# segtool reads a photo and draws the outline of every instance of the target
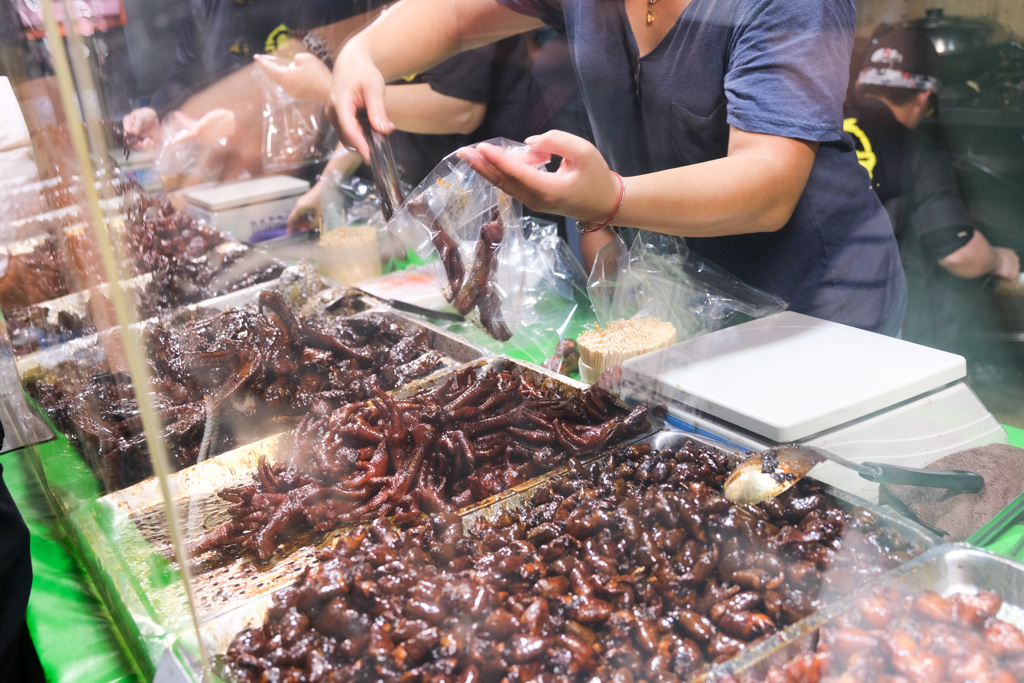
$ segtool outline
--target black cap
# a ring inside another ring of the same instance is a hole
[[[917,90],[938,90],[940,85],[938,55],[932,42],[923,31],[902,27],[891,30],[872,40],[864,65],[857,79],[857,85],[872,85]]]

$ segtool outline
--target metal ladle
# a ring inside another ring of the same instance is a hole
[[[862,478],[878,483],[944,488],[952,491],[976,493],[984,489],[985,479],[977,473],[961,470],[918,469],[873,462],[855,463],[823,449],[806,445],[787,444],[770,448],[741,462],[726,480],[723,491],[726,499],[738,504],[755,504],[779,495],[805,476],[817,463],[828,460],[858,472]]]

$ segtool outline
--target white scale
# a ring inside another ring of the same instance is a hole
[[[784,312],[687,340],[623,364],[624,392],[632,399],[667,403],[672,426],[705,434],[744,449],[759,450],[781,443],[805,443],[825,448],[853,461],[874,461],[920,468],[950,453],[977,446],[1008,442],[1005,431],[964,381],[967,366],[964,357],[792,312]],[[814,467],[813,477],[870,500],[877,500],[878,486],[831,462]]]
[[[307,181],[287,176],[264,176],[264,177],[189,190],[183,193],[186,200],[185,211],[197,219],[204,220],[214,227],[230,234],[243,241],[250,241],[264,232],[278,228],[283,229],[288,215],[301,196],[311,188]]]

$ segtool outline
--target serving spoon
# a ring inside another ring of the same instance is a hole
[[[739,504],[755,504],[779,495],[805,476],[817,463],[828,460],[858,472],[862,478],[878,483],[944,488],[952,491],[976,493],[984,489],[985,479],[977,473],[961,470],[918,469],[873,462],[855,463],[826,450],[808,445],[787,444],[770,448],[741,462],[727,479],[723,487],[724,496],[732,502]]]

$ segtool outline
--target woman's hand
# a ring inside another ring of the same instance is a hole
[[[321,197],[324,188],[323,181],[317,181],[311,189],[301,196],[287,218],[287,229],[290,234],[302,231],[301,227],[305,224],[306,228],[316,220],[321,211]]]
[[[994,274],[1011,283],[1016,284],[1020,273],[1020,259],[1016,252],[1011,249],[1004,247],[995,247],[996,265]]]
[[[523,155],[508,154],[499,148],[485,143],[458,151],[458,156],[469,163],[480,175],[533,210],[567,216],[590,222],[604,223],[617,208],[620,185],[596,147],[586,140],[562,131],[552,131],[525,140],[531,152]],[[537,164],[545,162],[552,155],[562,156],[562,162],[554,173],[537,168]]]
[[[126,136],[132,136],[135,140],[132,146],[133,150],[141,151],[155,148],[160,138],[161,130],[159,117],[155,109],[148,107],[141,107],[124,116],[122,123],[123,129]]]
[[[390,134],[395,128],[386,113],[384,105],[385,81],[381,73],[365,50],[360,48],[358,37],[348,42],[336,58],[327,112],[343,143],[355,149],[363,160],[369,163],[369,146],[357,117],[360,111],[365,111],[372,127],[382,134]]]
[[[254,60],[272,82],[279,86],[289,95],[298,100],[319,103],[325,103],[330,95],[332,78],[330,69],[318,58],[309,52],[300,52],[288,63],[284,63],[272,56],[260,54],[254,55]]]

